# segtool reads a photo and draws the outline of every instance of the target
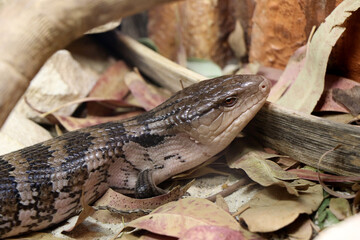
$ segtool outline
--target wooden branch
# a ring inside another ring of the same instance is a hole
[[[206,77],[187,69],[168,59],[162,56],[145,46],[139,43],[133,39],[118,32],[113,31],[101,35],[101,41],[105,41],[106,45],[111,47],[114,51],[126,59],[126,61],[139,68],[144,73],[156,82],[174,92],[181,90],[182,88],[180,81],[182,81],[184,87],[188,86],[196,82],[206,79]]]
[[[316,167],[320,159],[323,154],[341,144],[339,148],[325,155],[321,162],[320,169],[342,175],[347,175],[360,176],[360,127],[351,125],[337,123],[321,118],[287,109],[278,105],[267,103],[245,129],[246,132],[256,137],[258,141],[266,147],[272,148],[301,162]]]
[[[324,119],[310,115],[297,112],[282,108],[274,104],[267,103],[245,129],[246,132],[256,137],[264,145],[292,157],[297,160],[312,166],[316,166],[322,154],[332,149],[340,144],[341,147],[325,156],[319,168],[336,174],[347,175],[360,176],[360,127],[337,123]],[[143,47],[140,43],[128,37],[119,35],[113,39],[111,44],[119,46],[113,48],[117,51],[155,81],[176,91],[179,79],[186,79],[190,83],[194,83],[202,79],[198,74],[194,75],[190,71],[174,63],[152,51]]]
[[[0,14],[0,55],[0,127],[17,101],[24,92],[30,81],[44,63],[55,51],[64,47],[75,39],[81,36],[87,31],[95,27],[116,19],[130,15],[147,9],[159,3],[169,2],[175,0],[94,0],[90,1],[86,0],[64,0],[60,1],[44,0],[20,0],[16,1],[9,1],[1,7]]]

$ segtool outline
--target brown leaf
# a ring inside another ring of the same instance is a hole
[[[294,52],[294,53],[290,58],[284,71],[281,75],[279,79],[276,83],[272,88],[268,98],[268,101],[273,102],[277,101],[284,93],[288,88],[295,80],[299,73],[303,67],[305,62],[306,46],[302,46]]]
[[[82,193],[80,200],[81,205],[83,208],[83,209],[78,217],[76,222],[72,225],[68,226],[63,232],[71,232],[76,227],[82,223],[87,217],[91,215],[95,212],[94,208],[88,205],[85,200],[84,194],[84,190],[83,188]]]
[[[360,1],[344,1],[337,6],[319,27],[312,38],[308,48],[305,65],[297,77],[293,84],[277,103],[281,104],[282,106],[301,111],[309,114],[313,111],[323,92],[324,88],[325,73],[327,68],[327,64],[330,53],[335,44],[345,30],[343,24],[350,15],[360,7]]]
[[[298,195],[297,190],[292,186],[288,183],[281,180],[292,180],[297,179],[297,176],[285,171],[279,166],[274,162],[266,160],[267,157],[273,157],[279,155],[270,154],[260,150],[257,146],[252,145],[247,142],[243,140],[237,140],[231,144],[229,150],[226,154],[226,158],[228,162],[229,168],[235,168],[244,170],[249,177],[249,178],[263,186],[269,186],[274,184],[285,187],[290,194]]]
[[[278,230],[291,223],[301,214],[304,213],[310,214],[315,210],[316,210],[322,201],[323,195],[322,187],[317,184],[308,188],[308,190],[299,192],[299,197],[290,194],[283,188],[276,186],[268,187],[258,192],[249,202],[250,208],[244,211],[240,216],[240,217],[247,225],[250,231],[255,232],[270,232]]]
[[[310,218],[309,220],[309,216],[301,215],[300,217],[295,220],[297,221],[295,221],[286,228],[289,238],[287,239],[292,240],[307,240],[311,239],[312,233],[312,224]]]
[[[229,212],[229,207],[224,198],[220,195],[216,195],[216,199],[215,204],[224,210],[224,211]]]
[[[130,227],[144,229],[159,234],[176,237],[182,237],[187,230],[197,226],[217,226],[226,227],[230,229],[238,231],[240,227],[234,218],[213,203],[205,199],[191,198],[186,198],[175,202],[168,203],[156,209],[151,213],[149,215],[141,217],[131,222],[126,226]]]
[[[162,205],[167,203],[178,199],[183,196],[193,183],[195,181],[191,181],[190,183],[181,188],[178,186],[174,188],[166,194],[145,199],[137,199],[126,196],[111,189],[110,189],[93,205],[100,209],[106,209],[110,211],[98,211],[92,216],[102,222],[111,223],[121,222],[121,221],[116,214],[113,218],[112,213],[124,215],[132,215],[141,216],[150,211]]]
[[[124,98],[128,94],[129,90],[127,86],[124,81],[124,77],[126,73],[130,72],[130,70],[127,66],[124,61],[119,61],[109,67],[102,75],[97,82],[89,94],[89,97],[107,98],[112,99],[116,99],[120,100]]]
[[[336,102],[333,98],[333,89],[339,88],[345,90],[350,89],[355,86],[360,86],[360,83],[357,82],[343,77],[327,74],[325,78],[325,87],[324,92],[315,108],[315,111],[319,112],[320,111],[333,111],[337,112],[348,113],[348,109],[344,106]]]
[[[245,240],[249,239],[245,237],[240,231],[236,231],[232,229],[226,227],[216,226],[208,226],[204,225],[206,226],[196,226],[186,231],[179,239],[180,240],[200,240],[198,239],[215,240],[221,239],[228,240]]]
[[[336,102],[341,104],[345,106],[350,112],[353,116],[356,116],[360,114],[360,86],[355,86],[350,89],[345,90],[336,88],[337,89],[333,89],[333,97]]]
[[[163,102],[168,98],[166,97],[165,97],[153,86],[145,82],[145,81],[141,76],[139,73],[132,72],[128,73],[127,73],[125,77],[125,81],[127,85],[131,92],[140,103],[143,108],[148,111],[154,108]]]
[[[95,125],[102,123],[113,121],[121,120],[126,119],[140,114],[143,113],[139,111],[135,111],[133,112],[125,113],[117,116],[107,117],[91,117],[83,118],[69,117],[63,116],[53,115],[61,124],[61,125],[65,127],[66,130],[71,131]]]

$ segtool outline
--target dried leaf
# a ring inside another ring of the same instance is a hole
[[[286,170],[293,167],[297,166],[300,162],[296,160],[289,157],[278,157],[280,158],[276,161],[278,165],[282,167],[282,169]]]
[[[216,226],[225,227],[237,231],[241,228],[234,218],[213,203],[204,199],[190,198],[186,198],[175,202],[168,203],[154,210],[153,212],[146,216],[141,217],[129,223],[127,226],[130,227],[144,229],[159,234],[181,238],[187,230],[197,226]]]
[[[356,116],[360,114],[360,103],[359,105],[360,99],[360,86],[355,86],[350,89],[344,90],[336,88],[337,89],[333,89],[333,97],[336,102],[341,104],[345,106],[346,108],[350,110],[350,113],[354,116]]]
[[[318,208],[323,198],[323,192],[320,185],[310,186],[306,191],[299,192],[299,197],[290,194],[283,188],[276,186],[272,186],[258,192],[248,203],[250,207],[239,216],[247,225],[250,231],[255,232],[270,232],[275,231],[293,222],[300,214],[305,213],[310,214]]]
[[[221,175],[228,176],[231,174],[229,173],[217,170],[211,167],[203,166],[203,167],[195,169],[194,171],[182,173],[172,177],[172,179],[182,180],[187,179],[192,179],[204,176],[208,174],[217,174]]]
[[[333,100],[333,89],[339,88],[345,90],[350,89],[355,86],[360,86],[360,83],[357,82],[343,77],[327,74],[325,77],[325,87],[324,92],[321,98],[316,106],[315,111],[319,112],[320,111],[331,111],[347,113],[349,112],[347,108]]]
[[[125,81],[127,85],[131,92],[139,102],[144,109],[148,111],[154,108],[159,105],[167,99],[167,98],[162,95],[156,88],[149,84],[145,82],[145,81],[138,72],[129,72],[131,73],[127,73],[125,77]]]
[[[52,235],[54,234],[49,233],[36,232],[29,234],[28,234],[24,236],[20,237],[10,238],[13,240],[63,240],[63,238],[59,238]]]
[[[306,58],[305,66],[299,74],[296,80],[289,90],[276,102],[286,107],[310,114],[313,110],[319,100],[324,89],[324,82],[328,59],[333,46],[345,30],[343,24],[350,15],[360,7],[360,1],[344,0],[336,7],[320,26],[312,38],[309,47]]]
[[[124,77],[130,70],[124,61],[118,61],[109,67],[102,75],[98,80],[93,88],[89,94],[89,97],[105,98],[113,100],[121,100],[128,94],[129,90],[127,86],[124,81]]]
[[[290,58],[285,69],[276,83],[271,89],[271,91],[268,98],[268,101],[272,102],[276,102],[284,93],[288,88],[295,80],[299,73],[303,67],[305,62],[306,46],[303,46],[296,50],[295,52]]]
[[[216,195],[216,199],[215,204],[224,210],[224,211],[229,212],[229,207],[224,198],[220,195]]]
[[[113,121],[121,120],[125,119],[138,115],[142,113],[141,111],[135,111],[133,112],[125,113],[117,116],[107,117],[93,117],[81,118],[69,117],[63,116],[53,115],[65,128],[65,129],[69,131],[73,131],[78,129],[87,127],[95,125],[102,123]]]
[[[226,227],[218,226],[196,226],[192,228],[191,228],[184,233],[179,239],[180,240],[200,240],[198,239],[215,240],[221,239],[228,240],[245,240],[249,239],[245,237],[240,231],[236,231],[232,229]]]
[[[184,194],[193,183],[193,180],[182,188],[178,186],[174,188],[166,194],[157,196],[151,198],[143,199],[137,199],[129,197],[110,189],[93,205],[95,206],[108,206],[117,210],[125,212],[129,212],[135,210],[151,210],[156,208],[166,203],[176,200]]]
[[[356,117],[355,117],[350,114],[346,113],[331,113],[323,115],[322,114],[322,118],[335,122],[339,123],[348,124],[349,124],[356,121],[360,120],[360,115]]]
[[[311,239],[312,233],[312,223],[308,216],[302,215],[298,218],[298,219],[287,227],[288,239],[291,240],[307,240]]]
[[[344,220],[346,218],[351,216],[352,215],[350,205],[348,200],[341,198],[331,198],[330,200],[329,207],[330,211],[340,220]]]
[[[63,232],[70,232],[75,229],[74,228],[82,223],[87,217],[91,215],[95,212],[94,208],[88,205],[85,200],[84,193],[84,189],[82,189],[82,192],[80,200],[81,205],[83,209],[78,217],[76,222],[67,227]]]
[[[226,158],[228,162],[229,168],[235,168],[244,170],[249,177],[249,178],[263,186],[269,186],[274,184],[285,187],[290,194],[298,195],[297,190],[292,186],[288,183],[281,180],[292,180],[297,179],[296,175],[283,170],[282,168],[275,163],[271,161],[266,160],[267,157],[271,157],[278,156],[273,154],[267,153],[258,149],[258,147],[242,140],[237,140],[232,143],[229,150],[226,154]]]
[[[30,105],[28,105],[32,107],[32,109],[38,111],[38,113],[42,113],[40,116],[42,117],[46,117],[51,114],[53,114],[56,112],[57,112],[63,108],[76,104],[78,104],[88,102],[100,102],[104,104],[108,103],[113,105],[113,107],[138,107],[121,100],[105,98],[93,97],[86,97],[88,98],[83,98],[68,102],[62,105],[56,107],[52,109],[47,112],[43,113],[41,111],[36,109]]]

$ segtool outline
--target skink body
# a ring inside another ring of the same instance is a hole
[[[67,133],[62,136],[4,155],[0,157],[0,238],[7,237],[42,229],[67,219],[81,209],[80,198],[83,192],[87,203],[92,203],[97,199],[110,187],[119,192],[133,194],[139,197],[148,197],[162,192],[156,185],[178,173],[195,167],[223,150],[252,118],[265,102],[270,89],[269,81],[259,76],[249,75],[225,76],[200,82],[180,91],[158,107],[146,113],[127,120],[107,123]]]

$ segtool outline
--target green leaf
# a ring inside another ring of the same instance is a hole
[[[213,62],[209,60],[193,58],[191,58],[187,60],[187,68],[193,71],[205,76],[209,78],[212,78],[217,77],[222,75],[222,71],[220,67],[216,64]]]
[[[158,49],[156,45],[152,39],[148,38],[140,38],[136,40],[139,40],[137,41],[149,48],[156,52],[158,52]]]

